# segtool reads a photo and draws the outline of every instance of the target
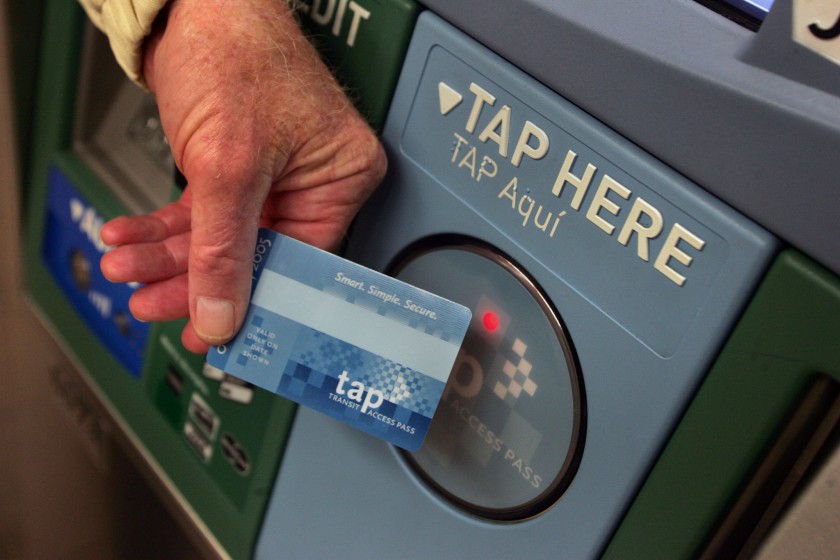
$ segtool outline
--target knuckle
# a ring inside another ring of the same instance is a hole
[[[387,169],[387,160],[384,148],[373,132],[365,126],[359,128],[350,138],[347,146],[350,150],[351,174],[364,176],[369,182],[378,183],[384,176]]]
[[[193,272],[218,277],[232,278],[240,274],[247,263],[247,259],[241,253],[236,251],[234,246],[228,243],[210,244],[194,243],[190,249],[190,268]]]
[[[369,142],[366,144],[364,156],[365,168],[369,176],[377,182],[383,178],[387,170],[387,159],[384,148],[377,138],[371,133],[369,136]]]

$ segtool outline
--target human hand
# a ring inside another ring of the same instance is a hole
[[[181,338],[185,348],[198,353],[228,341],[242,325],[249,300],[252,256],[258,227],[268,227],[324,249],[336,249],[355,214],[385,173],[386,161],[381,145],[302,35],[286,3],[278,0],[176,0],[157,30],[145,41],[144,76],[157,101],[163,126],[177,164],[189,183],[181,199],[145,216],[119,217],[102,226],[103,242],[117,247],[102,257],[101,272],[112,281],[145,283],[131,297],[130,310],[141,321],[165,321],[190,316]]]

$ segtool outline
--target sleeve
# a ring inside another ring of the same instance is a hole
[[[117,61],[129,77],[139,84],[143,85],[142,68],[142,48],[145,37],[150,33],[157,14],[165,7],[169,0],[79,0],[92,22],[107,35],[113,52]]]

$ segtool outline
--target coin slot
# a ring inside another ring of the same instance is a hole
[[[184,426],[184,434],[187,440],[190,445],[204,462],[208,463],[212,456],[212,445],[208,439],[202,434],[200,429],[191,421],[188,420]]]
[[[179,397],[183,393],[184,379],[180,373],[170,365],[167,368],[165,378],[166,384],[174,394],[175,396]]]
[[[219,425],[219,418],[199,395],[194,393],[192,396],[188,410],[188,413],[190,417],[209,439],[215,439]]]
[[[233,467],[235,471],[244,476],[250,473],[250,469],[251,463],[247,453],[234,437],[232,434],[224,433],[221,438],[221,445],[224,456]]]

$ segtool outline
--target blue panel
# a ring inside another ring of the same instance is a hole
[[[724,0],[724,2],[746,14],[759,19],[764,19],[764,18],[770,10],[773,4],[773,0]]]
[[[698,196],[698,190],[633,147],[613,136],[568,104],[535,87],[534,83],[503,74],[494,68],[488,77],[452,53],[461,51],[438,46],[431,49],[400,142],[401,153],[473,212],[485,217],[499,233],[533,255],[545,267],[556,272],[561,280],[599,308],[634,337],[665,358],[674,355],[702,305],[713,296],[714,281],[728,263],[737,237],[753,235],[748,229],[742,230],[731,214],[715,212],[709,200]],[[671,258],[656,267],[657,255],[670,250],[665,239],[677,227],[702,240],[702,251],[681,240],[676,249],[692,260],[688,267]],[[439,109],[440,83],[463,96],[463,101],[444,116]],[[642,241],[633,228],[653,227],[650,216],[658,213],[661,221],[650,241]],[[669,309],[655,322],[650,320],[651,304]],[[526,150],[540,151],[548,150],[537,159],[526,155]],[[628,220],[634,205],[640,218]],[[595,196],[597,189],[608,188],[604,197]],[[628,234],[626,244],[619,240],[622,230]],[[570,179],[558,186],[558,176]],[[493,106],[483,100],[494,97]],[[564,162],[572,165],[563,173]]]
[[[351,241],[350,256],[373,268],[386,270],[398,254],[417,240],[446,234],[473,237],[509,256],[535,280],[563,320],[577,354],[586,395],[587,425],[581,464],[568,490],[552,508],[529,520],[509,525],[470,517],[439,497],[389,448],[304,413],[297,420],[258,547],[258,558],[395,556],[403,558],[515,556],[585,558],[598,556],[776,250],[775,239],[704,191],[428,12],[420,19],[383,135],[391,159],[388,179],[361,216]]]
[[[107,250],[98,233],[105,220],[57,168],[51,168],[49,177],[48,206],[42,255],[48,268],[75,310],[101,342],[127,370],[134,377],[140,378],[149,325],[135,320],[128,310],[128,301],[137,285],[111,283],[103,276],[99,268],[100,256]]]

